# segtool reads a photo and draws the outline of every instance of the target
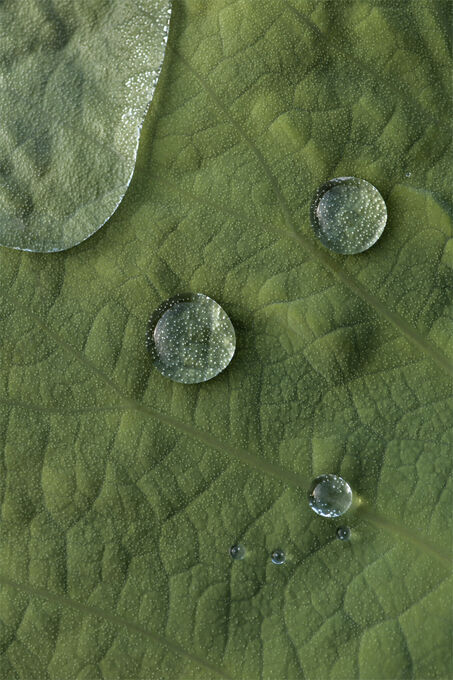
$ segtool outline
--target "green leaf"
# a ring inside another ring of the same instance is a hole
[[[79,0],[73,3],[62,0],[7,0],[0,5],[0,95],[1,107],[0,150],[0,244],[19,249],[42,252],[60,251],[80,243],[100,228],[113,213],[126,192],[134,169],[140,130],[164,56],[170,0],[141,0]]]
[[[217,678],[312,680],[443,679],[451,676],[449,551],[451,543],[451,287],[451,217],[449,5],[441,0],[360,1],[192,0],[175,4],[167,57],[151,112],[143,130],[135,175],[124,201],[104,229],[76,249],[51,256],[5,251],[1,252],[1,503],[0,548],[1,676],[10,679],[195,680]],[[235,325],[238,352],[219,377],[197,386],[172,383],[151,366],[145,342],[148,317],[164,298],[186,291],[206,293],[220,303]],[[309,205],[318,185],[342,174],[362,177],[377,186],[387,202],[389,221],[382,237],[367,253],[348,257],[331,254],[317,242],[309,222]],[[305,494],[313,478],[325,472],[343,475],[363,504],[335,521],[312,513]],[[248,551],[244,560],[232,561],[227,552],[239,540]],[[345,523],[352,528],[349,542],[335,539],[336,527]],[[278,547],[286,552],[286,564],[272,565],[269,554]]]

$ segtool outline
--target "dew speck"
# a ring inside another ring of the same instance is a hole
[[[271,560],[273,564],[280,565],[284,564],[286,560],[286,557],[284,551],[280,549],[275,549],[271,554]]]
[[[315,233],[324,246],[335,252],[343,254],[353,254],[363,252],[372,246],[381,236],[385,227],[387,219],[387,210],[386,205],[379,191],[370,183],[365,180],[354,177],[340,177],[329,180],[318,188],[310,210],[311,222]]]
[[[206,295],[189,293],[170,298],[161,304],[152,315],[149,321],[147,333],[147,347],[155,367],[165,376],[174,381],[187,384],[204,382],[216,376],[228,366],[234,354],[236,343],[234,328],[228,316],[219,304]]]
[[[309,504],[313,511],[321,516],[331,518],[341,516],[350,508],[352,501],[352,490],[348,483],[341,477],[333,474],[323,474],[315,479],[312,483],[309,495]]]
[[[245,556],[245,547],[240,544],[236,544],[232,546],[231,545],[229,552],[230,555],[233,560],[242,560]]]
[[[410,178],[412,174],[410,171],[408,171],[405,173],[405,177],[407,178]]]
[[[349,540],[351,533],[351,531],[349,527],[345,526],[342,526],[337,528],[336,532],[336,536],[339,540],[344,541],[345,541]]]

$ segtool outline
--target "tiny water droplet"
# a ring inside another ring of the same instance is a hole
[[[408,170],[405,174],[406,179],[407,178],[410,178],[412,173],[409,171]]]
[[[353,254],[363,252],[372,246],[382,234],[387,220],[387,210],[386,205],[379,191],[370,183],[365,180],[354,177],[340,177],[329,180],[318,188],[310,209],[312,226],[316,235],[325,246],[335,252],[343,254]]]
[[[189,384],[204,382],[216,376],[225,369],[232,359],[236,347],[235,332],[230,319],[219,304],[206,295],[189,293],[170,298],[161,304],[152,315],[149,321],[147,333],[147,345],[154,365],[163,375],[177,382]]]
[[[350,508],[352,501],[352,491],[349,485],[344,479],[339,476],[331,474],[323,474],[315,479],[312,483],[309,495],[309,504],[314,512],[324,517],[337,517],[342,515]]]
[[[229,551],[230,555],[233,560],[242,560],[245,556],[245,547],[240,544],[236,544],[232,546],[231,547]]]
[[[340,526],[342,527],[338,527],[336,531],[336,535],[339,540],[344,541],[348,540],[350,537],[351,531],[349,527],[345,526]]]
[[[286,559],[284,551],[280,550],[281,549],[277,549],[272,552],[271,557],[272,562],[277,565],[281,565],[285,563]]]

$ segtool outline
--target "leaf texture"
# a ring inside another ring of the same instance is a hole
[[[50,256],[1,251],[2,292],[0,398],[1,492],[0,556],[1,676],[10,679],[118,680],[242,678],[246,680],[445,679],[451,675],[451,583],[445,561],[451,546],[451,425],[452,421],[451,218],[449,4],[442,1],[242,0],[174,3],[169,49],[154,103],[143,129],[136,171],[124,201],[104,229],[74,250]],[[187,290],[213,296],[231,316],[237,335],[237,354],[224,374],[201,385],[174,384],[152,369],[144,342],[148,317],[163,299]],[[309,204],[319,184],[342,174],[363,177],[379,188],[388,206],[389,221],[381,240],[365,254],[349,257],[331,254],[316,242],[309,221]],[[353,510],[338,520],[323,519],[309,510],[306,493],[312,478],[327,472],[343,475],[371,514]],[[232,562],[228,548],[239,540],[248,551],[244,560]],[[336,527],[346,522],[352,529],[350,542],[335,540]],[[269,554],[278,547],[287,553],[284,566],[272,565]]]

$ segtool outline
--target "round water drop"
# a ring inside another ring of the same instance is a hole
[[[387,210],[386,205],[379,191],[370,183],[365,180],[353,177],[338,177],[330,180],[318,188],[311,209],[311,222],[316,235],[326,247],[335,252],[343,254],[353,254],[363,252],[372,246],[382,234],[387,220]]]
[[[232,546],[231,547],[229,551],[230,555],[233,560],[242,560],[245,556],[245,547],[240,544],[236,544]]]
[[[405,174],[406,179],[407,178],[410,178],[412,173],[409,171],[408,170]]]
[[[339,476],[331,474],[323,474],[315,479],[312,483],[309,495],[309,504],[313,511],[321,516],[333,518],[343,515],[349,508],[352,502],[352,491],[349,485],[344,479]]]
[[[190,293],[173,297],[162,303],[152,315],[149,322],[147,334],[147,345],[155,367],[165,376],[177,382],[189,384],[204,382],[218,375],[230,362],[234,354],[236,343],[234,328],[228,316],[219,304],[206,295]]]
[[[344,541],[349,540],[351,532],[350,528],[346,526],[340,526],[342,527],[338,527],[336,531],[336,535],[339,540]]]
[[[280,550],[281,549],[277,549],[272,552],[271,557],[272,562],[277,565],[281,565],[285,563],[286,559],[284,551]]]

